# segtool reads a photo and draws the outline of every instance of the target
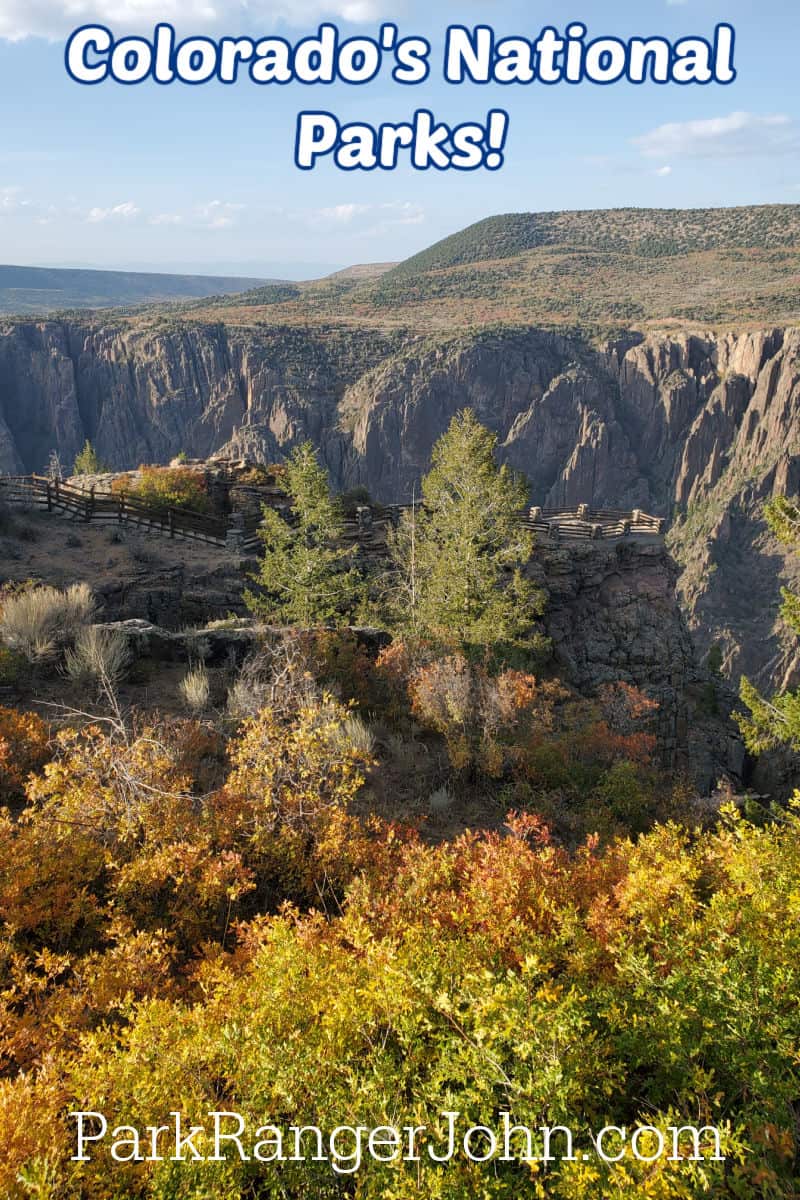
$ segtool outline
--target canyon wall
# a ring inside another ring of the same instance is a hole
[[[796,682],[798,664],[777,620],[781,586],[798,583],[795,562],[770,536],[760,517],[761,502],[776,491],[796,492],[800,483],[800,330],[792,329],[735,335],[633,334],[598,349],[578,339],[533,329],[489,331],[435,338],[370,330],[273,328],[233,329],[221,325],[150,328],[76,321],[14,322],[0,329],[0,471],[42,470],[54,448],[69,465],[87,437],[110,468],[167,461],[181,450],[198,458],[220,450],[266,462],[282,458],[297,442],[310,438],[318,445],[337,488],[365,484],[377,499],[407,501],[427,465],[431,447],[456,411],[469,405],[498,435],[502,457],[531,480],[531,501],[545,505],[639,506],[674,520],[669,543],[682,569],[678,587],[700,654],[719,644],[727,673],[735,678],[743,669],[764,686]]]

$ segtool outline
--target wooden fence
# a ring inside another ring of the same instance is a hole
[[[258,531],[261,519],[259,514],[233,514],[229,519],[179,508],[149,505],[125,493],[100,492],[92,488],[86,491],[37,475],[0,476],[0,500],[34,506],[51,512],[66,514],[81,522],[100,521],[128,524],[171,538],[187,538],[218,546],[228,546],[255,552],[260,546]],[[520,514],[521,524],[533,532],[557,540],[595,540],[625,537],[659,537],[664,534],[665,521],[638,510],[593,509],[585,504],[574,509],[558,510],[534,507]],[[360,508],[356,516],[345,520],[347,540],[370,540],[385,534],[386,528],[398,524],[404,512],[411,512],[412,505],[375,506]]]
[[[150,505],[124,493],[101,492],[92,488],[85,492],[66,484],[36,475],[24,476],[0,476],[0,500],[31,505],[47,511],[68,514],[80,522],[101,521],[132,525],[169,537],[188,538],[219,546],[225,546],[229,524],[226,519],[181,508]]]

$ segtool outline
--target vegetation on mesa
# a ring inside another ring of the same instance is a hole
[[[800,205],[778,205],[727,209],[625,209],[506,214],[490,217],[446,238],[390,270],[384,280],[478,262],[510,258],[544,246],[572,246],[634,253],[648,258],[718,249],[772,249],[797,246],[800,241]]]
[[[800,206],[783,205],[709,210],[656,210],[638,209],[493,216],[455,234],[371,279],[354,274],[298,285],[294,299],[276,289],[250,293],[212,305],[202,301],[182,312],[187,319],[221,319],[230,324],[338,324],[437,331],[502,323],[578,329],[604,336],[620,328],[667,324],[701,326],[785,325],[800,322]]]
[[[652,701],[623,683],[581,698],[543,670],[537,627],[542,598],[527,588],[521,569],[531,544],[508,522],[519,501],[520,480],[496,466],[494,438],[462,413],[437,447],[420,514],[408,513],[380,578],[364,578],[337,546],[341,515],[309,447],[298,450],[286,473],[292,519],[264,523],[264,562],[254,585],[253,606],[272,620],[310,623],[274,631],[213,704],[201,648],[183,689],[187,714],[127,713],[118,697],[130,661],[122,633],[93,627],[89,589],[22,588],[2,597],[3,668],[43,680],[59,670],[78,690],[83,713],[93,692],[101,720],[70,714],[52,730],[34,713],[0,708],[0,1192],[11,1200],[222,1198],[422,1200],[596,1200],[694,1200],[701,1195],[786,1200],[794,1190],[800,1025],[800,819],[790,808],[745,821],[733,805],[698,827],[685,788],[653,765]],[[70,1110],[98,1105],[114,1125],[155,1126],[180,1107],[188,1129],[213,1110],[238,1110],[253,1125],[431,1125],[445,1107],[480,1125],[506,1110],[519,1125],[572,1127],[578,1144],[605,1125],[649,1125],[638,1159],[521,1163],[366,1163],[354,1180],[338,1180],[324,1161],[229,1162],[112,1161],[105,1146],[90,1164],[75,1163]],[[471,792],[506,827],[432,844],[398,820],[398,795],[423,782],[430,813]],[[725,1159],[657,1157],[657,1131],[690,1123],[719,1125]],[[358,607],[385,614],[395,640],[368,648],[345,626]],[[793,714],[779,701],[770,739],[797,740]],[[774,517],[794,537],[798,513],[783,505]],[[380,816],[381,787],[391,796],[390,820]]]

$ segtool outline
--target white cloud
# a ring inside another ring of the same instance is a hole
[[[182,224],[184,219],[180,214],[172,213],[161,213],[155,215],[151,218],[149,223],[154,226],[177,226]]]
[[[331,208],[322,208],[317,215],[324,221],[331,221],[342,224],[351,224],[357,217],[369,212],[372,206],[361,204],[349,203],[335,206]]]
[[[243,210],[244,206],[240,204],[235,204],[218,200],[214,200],[206,204],[198,206],[195,212],[195,220],[201,227],[211,230],[223,230],[231,227],[236,223],[237,215]]]
[[[643,135],[633,138],[632,142],[645,157],[661,159],[683,157],[695,158],[728,157],[783,154],[800,148],[800,131],[794,119],[784,113],[762,116],[745,112],[735,112],[727,116],[676,123],[664,124]]]
[[[17,187],[2,187],[0,190],[0,212],[8,212],[17,210],[28,206],[29,202],[23,199],[21,193],[21,189]]]
[[[216,30],[238,33],[251,29],[262,30],[280,23],[303,27],[318,19],[340,18],[352,22],[371,22],[391,11],[387,0],[243,0],[0,0],[0,38],[14,41],[33,36],[55,39],[64,37],[82,24],[95,23],[107,24],[115,33],[152,29],[157,22],[171,22],[186,32]]]
[[[379,204],[345,203],[312,211],[306,216],[313,227],[346,226],[360,236],[375,236],[398,226],[418,225],[424,222],[425,214],[421,206],[405,201]]]
[[[655,175],[660,178],[665,178],[671,176],[673,171],[672,167],[668,165],[665,165],[655,170]]]
[[[131,201],[127,201],[109,208],[93,207],[86,218],[89,223],[100,223],[111,220],[130,220],[140,215],[141,209]]]

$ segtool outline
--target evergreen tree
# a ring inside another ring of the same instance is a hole
[[[749,680],[743,677],[740,686],[740,697],[749,710],[749,716],[737,715],[737,720],[749,750],[756,754],[785,743],[795,750],[800,750],[800,691],[786,692],[770,699],[764,697]],[[781,496],[765,505],[765,516],[768,524],[780,541],[796,548],[800,542],[800,504]],[[783,605],[780,613],[785,623],[796,635],[800,636],[800,596],[786,589],[782,589]]]
[[[74,474],[79,475],[88,475],[102,473],[103,467],[90,440],[87,439],[82,449],[76,457],[74,465]]]
[[[259,571],[253,578],[264,590],[258,594],[247,592],[246,599],[249,607],[258,616],[308,628],[345,618],[352,612],[360,598],[360,576],[351,565],[353,551],[341,545],[343,523],[340,505],[330,495],[327,473],[318,463],[313,445],[306,443],[294,450],[286,466],[286,489],[292,501],[292,522],[287,522],[272,508],[264,506],[262,524],[259,533],[264,549]]]
[[[527,501],[527,485],[523,478],[495,461],[497,437],[479,423],[471,410],[458,413],[433,450],[431,470],[422,483],[422,503],[405,514],[389,545],[396,571],[392,598],[395,617],[411,634],[466,646],[489,646],[527,640],[535,619],[542,611],[542,595],[521,573],[533,550],[532,536],[520,526],[519,516]]]

